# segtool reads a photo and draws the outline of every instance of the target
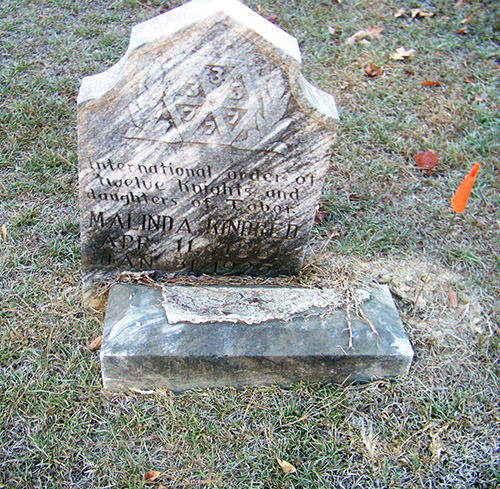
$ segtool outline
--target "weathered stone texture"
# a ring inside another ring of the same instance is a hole
[[[341,383],[345,381],[365,381],[407,374],[412,360],[413,352],[387,287],[374,288],[369,291],[370,298],[362,304],[363,312],[376,328],[378,335],[373,332],[368,322],[352,314],[350,319],[353,338],[353,349],[349,349],[349,336],[345,310],[333,307],[319,307],[315,303],[307,310],[299,310],[286,322],[272,319],[255,324],[214,321],[210,316],[205,323],[178,322],[170,324],[164,309],[161,289],[138,285],[117,284],[112,287],[105,321],[101,358],[104,387],[109,390],[165,388],[177,391],[193,388],[277,384],[288,386],[299,381],[327,381]],[[191,287],[190,295],[199,298],[200,305],[206,304],[208,293],[206,287]],[[213,293],[227,294],[225,288],[211,288]],[[299,301],[294,295],[288,308],[293,309]],[[265,296],[266,288],[257,288],[255,292]],[[299,294],[302,289],[294,288],[292,293]],[[242,290],[250,297],[252,292]],[[224,315],[222,307],[218,314]]]
[[[85,272],[116,272],[120,270],[152,270],[176,273],[200,273],[265,275],[296,274],[300,269],[328,164],[337,115],[333,98],[311,85],[300,76],[300,56],[295,39],[235,0],[196,0],[134,28],[129,48],[119,63],[106,72],[83,79],[78,102],[82,261]]]

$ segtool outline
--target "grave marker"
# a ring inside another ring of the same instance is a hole
[[[333,97],[312,86],[300,75],[300,53],[295,39],[236,0],[196,0],[133,28],[128,50],[118,63],[103,73],[84,78],[78,98],[81,225],[83,269],[90,276],[116,275],[119,270],[151,270],[175,273],[243,274],[272,276],[299,273],[328,165],[338,115]]]
[[[299,273],[327,169],[338,118],[334,98],[312,86],[300,75],[300,53],[295,39],[236,0],[195,0],[135,27],[125,56],[106,72],[83,79],[78,101],[82,262],[87,285],[87,305],[93,298],[93,282],[116,277],[120,271],[153,271],[168,274],[245,274],[270,276]],[[111,286],[104,327],[101,360],[104,387],[110,390],[164,388],[183,390],[194,387],[238,386],[277,383],[288,385],[299,380],[343,382],[347,379],[363,381],[406,373],[414,355],[387,287],[356,291],[356,306],[363,302],[365,316],[349,317],[343,308],[347,299],[336,290],[275,287],[136,285],[118,283]]]

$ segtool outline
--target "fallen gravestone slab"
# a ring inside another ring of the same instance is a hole
[[[267,319],[257,324],[247,324],[245,310],[240,321],[235,321],[234,310],[230,322],[224,322],[225,306],[219,303],[217,315],[208,314],[206,321],[170,323],[167,319],[165,296],[161,288],[141,285],[117,284],[112,287],[104,327],[101,357],[104,387],[109,390],[166,388],[177,391],[195,388],[274,384],[288,386],[298,381],[325,381],[341,383],[345,381],[368,381],[386,377],[396,377],[407,373],[413,357],[413,352],[387,287],[374,288],[362,294],[366,299],[361,305],[366,320],[351,314],[350,323],[353,349],[349,348],[349,328],[345,310],[331,305],[339,304],[340,296],[333,290],[323,290],[323,296],[318,303],[311,300],[311,289],[291,288],[287,305],[269,300],[266,305]],[[200,312],[210,306],[213,296],[219,294],[229,306],[237,295],[241,302],[255,307],[255,318],[259,315],[259,304],[255,302],[256,294],[273,294],[273,289],[244,287],[236,291],[223,287],[175,286],[175,292],[166,287],[168,297],[184,295],[184,302],[198,302]],[[281,315],[284,308],[289,312],[288,320],[283,322]],[[272,319],[273,306],[278,319]],[[309,308],[301,307],[309,301]]]

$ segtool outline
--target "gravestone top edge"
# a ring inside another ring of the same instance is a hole
[[[110,91],[122,78],[125,66],[132,53],[143,46],[172,36],[193,25],[204,21],[215,15],[222,13],[261,37],[300,65],[301,61],[300,50],[296,38],[252,10],[238,0],[193,0],[186,4],[134,26],[132,29],[128,48],[122,58],[114,65],[100,73],[84,77],[82,81],[78,96],[77,103],[82,104],[88,101],[100,98]]]

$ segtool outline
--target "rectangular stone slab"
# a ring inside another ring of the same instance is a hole
[[[387,286],[369,290],[370,296],[361,307],[376,329],[379,336],[373,333],[368,323],[350,314],[354,349],[350,350],[345,309],[315,307],[298,313],[288,321],[270,320],[257,324],[213,322],[195,324],[184,322],[169,324],[162,304],[164,299],[161,288],[139,285],[117,284],[111,287],[104,327],[101,360],[104,389],[111,390],[167,388],[174,391],[182,391],[192,388],[277,384],[289,386],[298,381],[321,381],[339,383],[346,381],[365,381],[407,374],[413,357],[413,352]],[[199,296],[202,305],[205,287],[191,287],[194,297]]]

